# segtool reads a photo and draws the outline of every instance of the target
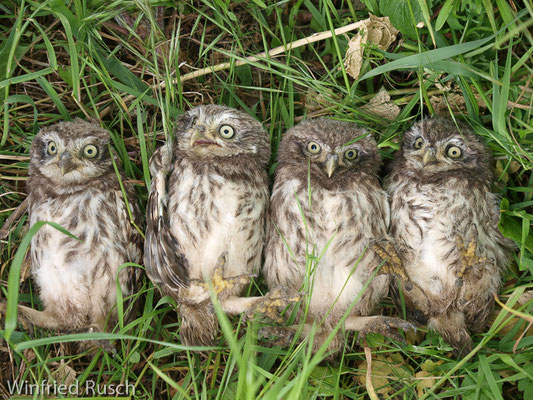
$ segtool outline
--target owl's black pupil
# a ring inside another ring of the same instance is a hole
[[[311,149],[312,147],[312,150],[316,150],[316,145],[312,145]]]
[[[349,157],[352,157],[353,156],[353,152],[351,150],[348,154]]]

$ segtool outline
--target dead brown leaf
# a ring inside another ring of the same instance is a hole
[[[76,378],[77,372],[69,365],[62,359],[59,363],[55,363],[55,368],[51,371],[54,378],[58,383],[64,384],[68,386],[73,384],[76,382]]]
[[[436,83],[435,85],[442,93],[430,96],[429,100],[436,114],[442,116],[449,116],[450,112],[454,114],[460,114],[467,113],[466,103],[460,87],[452,81],[448,81],[446,84]],[[486,108],[486,104],[478,94],[474,93],[478,107],[483,109]]]
[[[363,21],[364,23],[356,35],[349,40],[344,63],[347,72],[353,79],[358,79],[363,61],[364,45],[371,43],[375,45],[382,50],[386,50],[395,39],[399,31],[392,26],[388,17],[377,17],[371,14],[369,18]]]
[[[418,397],[422,397],[425,391],[425,390],[430,388],[437,382],[437,378],[433,376],[430,372],[424,371],[420,371],[415,374],[415,378],[418,380],[416,386],[417,393]]]
[[[378,355],[373,357],[371,365],[371,378],[372,386],[378,394],[387,395],[393,393],[394,389],[390,383],[406,379],[411,379],[412,375],[406,367],[405,361],[403,359],[400,354],[394,354],[394,358],[390,356]],[[358,366],[358,368],[361,372],[361,374],[356,376],[357,382],[366,387],[367,361],[362,361]]]
[[[388,120],[394,120],[399,114],[401,110],[396,104],[392,102],[389,94],[383,86],[376,95],[365,105],[361,107],[361,110],[374,115],[382,117]]]

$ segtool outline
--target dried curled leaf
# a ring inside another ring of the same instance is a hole
[[[323,94],[319,93],[315,90],[309,89],[305,95],[303,99],[304,106],[307,112],[309,113],[335,107],[335,103],[334,103],[327,97]]]
[[[369,19],[363,21],[363,25],[355,36],[349,40],[344,65],[348,74],[355,79],[359,79],[363,59],[364,45],[371,43],[375,45],[382,50],[386,50],[395,39],[399,31],[390,23],[389,17],[377,17],[371,14]]]
[[[72,385],[76,382],[76,378],[77,374],[76,370],[62,360],[58,363],[52,363],[56,367],[51,371],[53,377],[58,383],[67,385],[68,386]]]
[[[371,114],[379,116],[384,118],[388,120],[394,120],[399,114],[401,110],[396,104],[392,102],[389,94],[383,86],[376,95],[365,105],[361,107],[361,110]]]
[[[429,372],[425,371],[420,371],[415,374],[415,377],[417,380],[416,388],[418,397],[422,397],[425,391],[426,390],[432,387],[437,381],[437,377],[431,376],[433,375]]]
[[[436,82],[435,86],[442,92],[438,94],[430,96],[430,102],[436,114],[442,116],[449,116],[450,112],[454,114],[460,114],[467,113],[467,109],[465,99],[459,86],[451,81],[449,81],[444,85]],[[482,109],[486,108],[486,104],[478,94],[474,92],[474,94],[478,107]]]

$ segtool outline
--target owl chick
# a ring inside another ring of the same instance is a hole
[[[147,230],[145,246],[145,265],[148,276],[163,293],[176,299],[182,321],[180,333],[183,343],[190,345],[213,345],[218,329],[218,321],[211,302],[210,286],[218,296],[222,309],[229,314],[252,313],[256,310],[265,311],[282,303],[281,291],[275,291],[264,297],[239,297],[248,284],[253,273],[259,270],[264,242],[266,209],[268,202],[268,178],[266,169],[270,156],[269,138],[261,124],[243,112],[225,106],[208,105],[197,107],[185,113],[177,121],[174,140],[156,150],[151,161],[152,184],[147,209]]]
[[[457,354],[465,354],[471,350],[472,342],[469,332],[480,332],[485,326],[506,267],[512,242],[504,238],[498,229],[499,213],[498,199],[490,190],[492,179],[489,153],[479,138],[465,126],[446,119],[434,118],[417,122],[405,135],[400,149],[395,156],[391,172],[386,180],[386,188],[391,198],[391,234],[398,250],[399,280],[409,318],[417,323],[427,325],[441,334],[445,341],[453,346]]]
[[[20,316],[36,326],[67,331],[90,329],[104,330],[109,316],[111,323],[116,320],[116,295],[118,278],[124,296],[132,295],[137,279],[137,269],[127,268],[119,269],[121,265],[128,262],[139,263],[142,258],[141,236],[130,222],[125,200],[116,175],[108,147],[110,140],[109,133],[98,125],[79,119],[69,122],[63,122],[41,129],[32,142],[28,184],[29,214],[31,226],[40,221],[51,221],[61,226],[75,236],[77,240],[48,225],[44,225],[34,236],[31,243],[31,269],[33,278],[38,287],[44,310],[40,311],[19,305]],[[130,184],[123,182],[131,214],[138,225],[139,211],[136,204],[134,191]]]
[[[386,239],[389,220],[389,204],[377,178],[380,161],[376,143],[367,132],[352,123],[320,118],[305,121],[286,132],[279,147],[279,160],[270,205],[270,220],[265,262],[263,272],[270,287],[285,286],[306,293],[308,306],[303,335],[308,335],[314,322],[320,324],[315,339],[315,350],[320,346],[345,314],[349,313],[344,325],[345,330],[357,330],[362,336],[371,331],[395,336],[391,328],[411,328],[410,324],[398,319],[375,315],[380,300],[388,293],[389,277],[385,275],[372,276],[382,261],[370,246],[375,241]],[[334,352],[340,349],[343,338],[339,333],[330,344],[329,350]],[[263,331],[264,336],[282,334],[280,329],[266,327]],[[306,268],[306,255],[310,255],[314,261]],[[288,332],[294,331],[297,327],[289,327]]]

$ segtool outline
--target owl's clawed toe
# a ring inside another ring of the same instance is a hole
[[[29,334],[27,335],[33,336],[35,328],[35,324],[28,318],[23,314],[21,313],[20,312],[17,318],[18,322],[22,325],[23,329]]]
[[[191,283],[196,284],[202,287],[207,291],[213,290],[216,295],[220,295],[227,291],[232,289],[236,286],[243,286],[249,284],[250,281],[258,275],[254,274],[243,274],[225,278],[224,273],[227,262],[227,252],[224,252],[219,258],[217,262],[217,266],[214,270],[210,280],[206,282],[195,280],[191,280]]]
[[[416,331],[417,327],[413,324],[400,318],[381,316],[379,316],[374,318],[371,324],[367,324],[359,331],[358,338],[358,342],[363,345],[366,341],[366,336],[370,333],[377,333],[394,340],[405,344],[405,339],[400,335],[399,330],[400,329],[404,331]]]
[[[284,287],[277,287],[264,296],[252,307],[245,313],[245,319],[250,319],[259,314],[260,315],[265,316],[271,320],[279,323],[283,323],[283,318],[280,313],[280,311],[286,308],[289,304],[294,303],[300,300],[300,296]]]
[[[24,312],[19,307],[19,311],[17,315],[17,320],[22,326],[25,331],[31,336],[33,335],[34,331],[35,325],[30,318],[26,316]],[[5,320],[6,315],[7,311],[7,302],[3,299],[0,303],[0,320]]]
[[[113,345],[110,340],[102,339],[93,339],[95,340],[80,341],[78,345],[78,350],[83,352],[84,351],[88,351],[91,353],[101,349],[105,352],[115,358],[118,354],[116,349]],[[77,332],[98,333],[104,332],[103,328],[98,324],[94,324],[81,330],[77,330]]]
[[[464,283],[464,278],[469,272],[490,262],[487,258],[478,256],[476,255],[478,246],[477,239],[477,235],[474,236],[465,248],[464,238],[460,236],[456,236],[456,243],[460,258],[460,265],[456,272],[456,287],[462,287]]]
[[[397,251],[394,246],[390,243],[386,242],[387,243],[373,243],[372,248],[377,255],[381,258],[383,264],[379,272],[381,274],[387,274],[396,276],[402,279],[406,283],[410,282],[410,280],[406,273],[405,268],[399,256]]]
[[[286,347],[290,345],[294,338],[295,332],[294,327],[276,326],[266,326],[259,329],[258,334],[258,339],[267,343],[269,347],[275,346]]]
[[[83,352],[87,351],[92,354],[96,352],[99,349],[101,349],[112,357],[114,358],[118,355],[117,351],[110,341],[101,339],[103,340],[95,340],[83,341],[79,342],[78,347],[78,352]]]

